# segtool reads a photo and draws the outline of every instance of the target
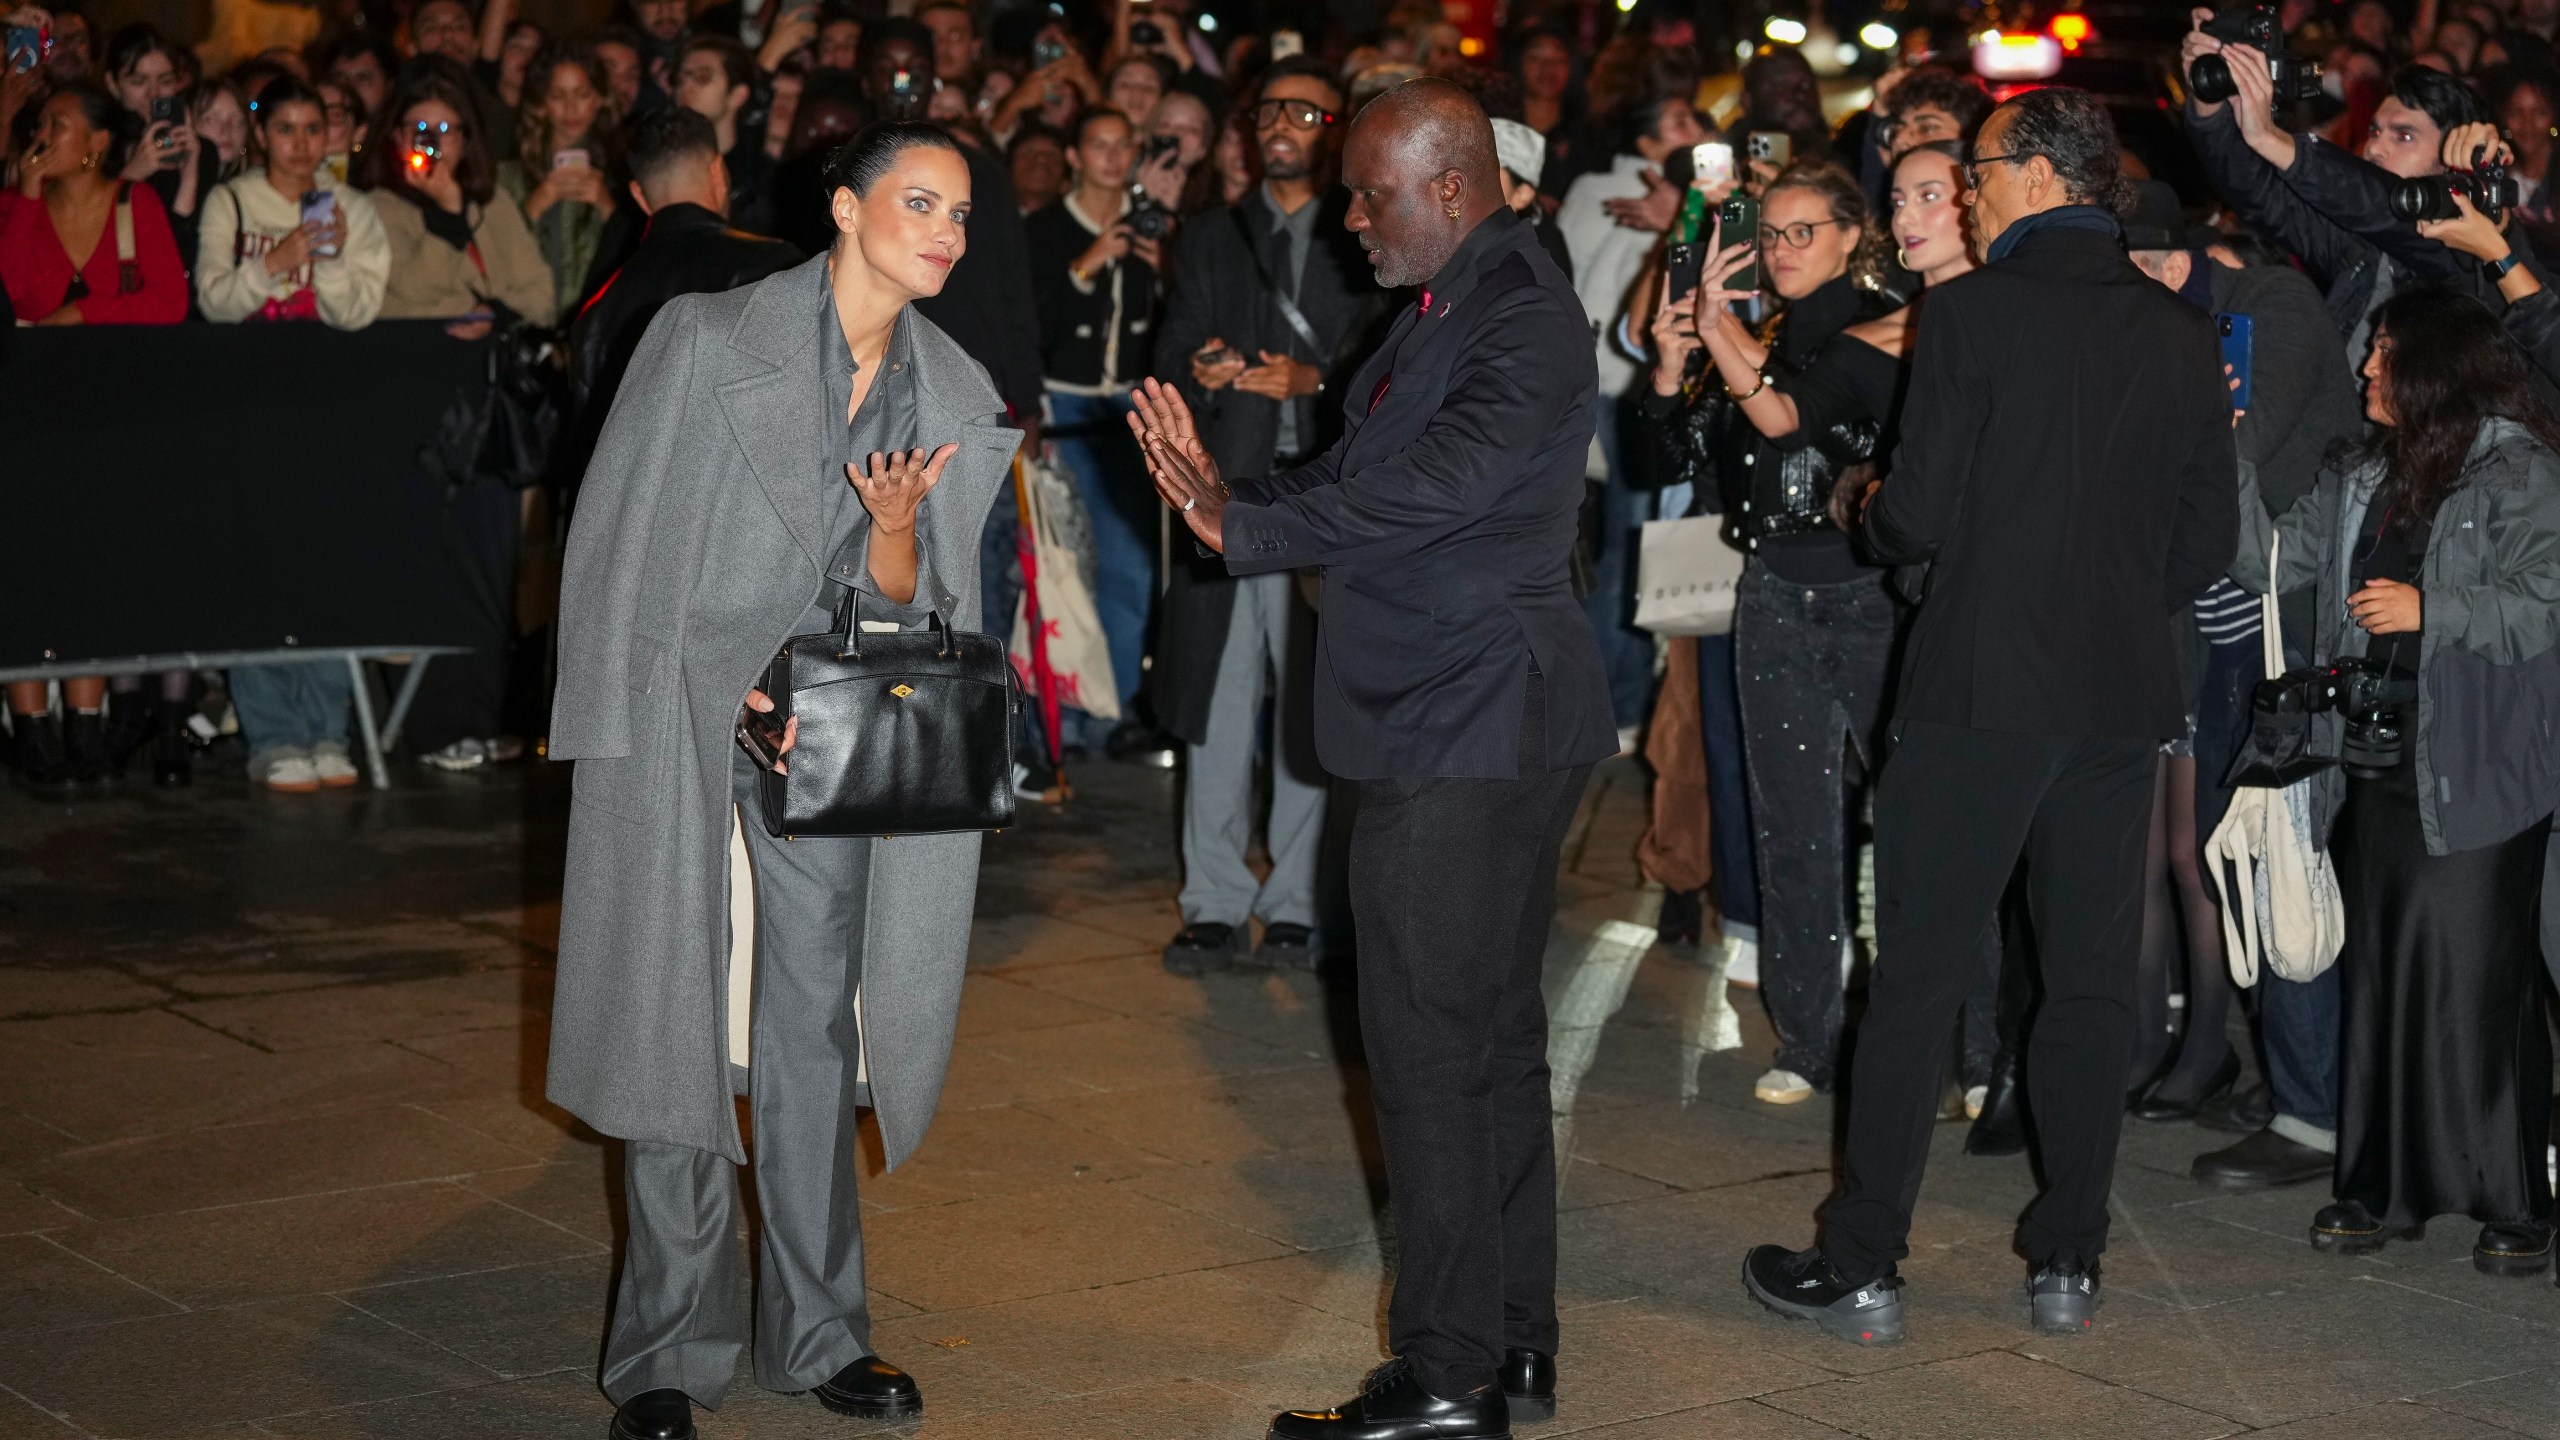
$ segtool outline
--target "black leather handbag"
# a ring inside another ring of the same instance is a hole
[[[767,769],[760,778],[762,818],[769,835],[788,837],[880,836],[1000,830],[1016,817],[1009,745],[1018,698],[1005,646],[991,635],[953,631],[938,611],[925,631],[864,634],[859,621],[859,591],[847,588],[835,611],[833,633],[792,636],[771,661],[760,689],[776,703],[768,720],[777,728],[796,715],[800,726],[783,774]]]

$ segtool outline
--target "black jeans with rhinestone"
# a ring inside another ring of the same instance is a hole
[[[1735,630],[1736,659],[1756,845],[1761,908],[1759,970],[1762,997],[1780,1041],[1775,1064],[1826,1091],[1832,1086],[1843,1019],[1841,956],[1851,925],[1855,878],[1850,835],[1877,758],[1903,616],[1882,577],[1828,585],[1790,584],[1755,562],[1739,584]]]

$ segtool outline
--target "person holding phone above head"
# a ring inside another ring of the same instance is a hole
[[[1763,192],[1757,236],[1714,235],[1691,293],[1658,305],[1651,326],[1656,362],[1639,410],[1671,474],[1693,480],[1702,499],[1727,515],[1750,559],[1738,591],[1733,639],[1761,899],[1758,980],[1780,1047],[1754,1092],[1765,1103],[1795,1104],[1834,1086],[1853,907],[1845,845],[1867,781],[1879,760],[1887,684],[1904,617],[1883,569],[1865,561],[1834,518],[1833,491],[1869,475],[1897,409],[1914,322],[1879,290],[1884,248],[1853,175],[1819,161],[1789,167]],[[1949,278],[1972,268],[1961,227],[1962,184],[1951,155],[1932,151],[1899,175],[1897,231],[1908,262]],[[1730,308],[1755,296],[1730,280],[1756,269],[1784,308],[1765,345]]]
[[[692,1404],[717,1407],[751,1337],[755,1382],[847,1415],[913,1421],[926,1406],[916,1381],[873,1352],[855,1165],[857,1105],[873,1108],[889,1165],[905,1161],[930,1123],[949,1057],[968,945],[981,837],[973,832],[874,839],[770,836],[759,815],[765,765],[787,774],[802,723],[763,724],[774,703],[754,687],[789,637],[827,629],[849,591],[863,623],[978,629],[980,531],[1020,442],[985,371],[914,307],[961,263],[974,210],[970,173],[947,132],[919,122],[875,122],[834,153],[827,174],[838,239],[828,252],[742,289],[670,299],[633,356],[590,464],[568,544],[551,755],[575,761],[548,1096],[602,1132],[625,1139],[628,1243],[601,1364],[618,1440],[690,1440]],[[738,1247],[739,1166],[752,1162],[761,1227],[752,1321]],[[752,933],[725,934],[735,892],[752,890]],[[748,1096],[751,1151],[732,1094]]]
[[[591,46],[571,42],[547,49],[530,71],[517,121],[519,151],[498,165],[498,183],[520,207],[552,272],[558,314],[571,315],[590,292],[589,276],[607,247],[607,230],[624,201],[620,111],[611,96],[603,66]]]

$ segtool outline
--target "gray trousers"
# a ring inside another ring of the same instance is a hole
[[[755,816],[751,762],[739,755],[732,790],[744,806],[757,912],[750,1043],[751,1151],[760,1224],[753,1318],[755,1380],[781,1393],[806,1390],[872,1352],[857,1191],[860,1034],[853,1006],[862,971],[862,939],[873,842],[866,838],[773,839]],[[737,1168],[712,1152],[634,1141],[626,1146],[627,1249],[603,1358],[602,1389],[616,1403],[657,1388],[678,1388],[705,1406],[718,1406],[749,1336]]]
[[[1179,901],[1184,922],[1240,925],[1257,916],[1266,923],[1314,924],[1317,861],[1326,804],[1326,779],[1314,756],[1308,687],[1313,659],[1313,613],[1300,596],[1294,575],[1284,572],[1239,578],[1209,713],[1206,742],[1190,746],[1183,833],[1184,882]],[[1245,858],[1251,835],[1259,720],[1266,696],[1273,700],[1272,792],[1266,841],[1272,867],[1267,880],[1257,881]]]

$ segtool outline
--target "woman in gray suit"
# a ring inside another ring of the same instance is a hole
[[[829,253],[738,291],[676,298],[648,328],[601,435],[569,539],[551,756],[577,759],[547,1093],[626,1149],[627,1252],[601,1374],[621,1440],[692,1437],[691,1403],[717,1406],[749,1330],[736,1225],[742,1145],[732,1094],[750,1096],[761,1239],[753,1331],[756,1382],[852,1415],[908,1419],[923,1406],[915,1381],[871,1352],[855,1181],[857,1106],[874,1108],[891,1166],[913,1151],[938,1099],[956,1017],[980,845],[977,835],[777,840],[734,815],[755,799],[756,761],[733,742],[744,709],[771,708],[753,685],[786,637],[829,629],[835,601],[851,588],[865,620],[978,628],[980,530],[1019,441],[985,372],[911,304],[938,291],[966,251],[970,174],[947,134],[926,124],[877,124],[856,135],[825,166],[836,236]]]

